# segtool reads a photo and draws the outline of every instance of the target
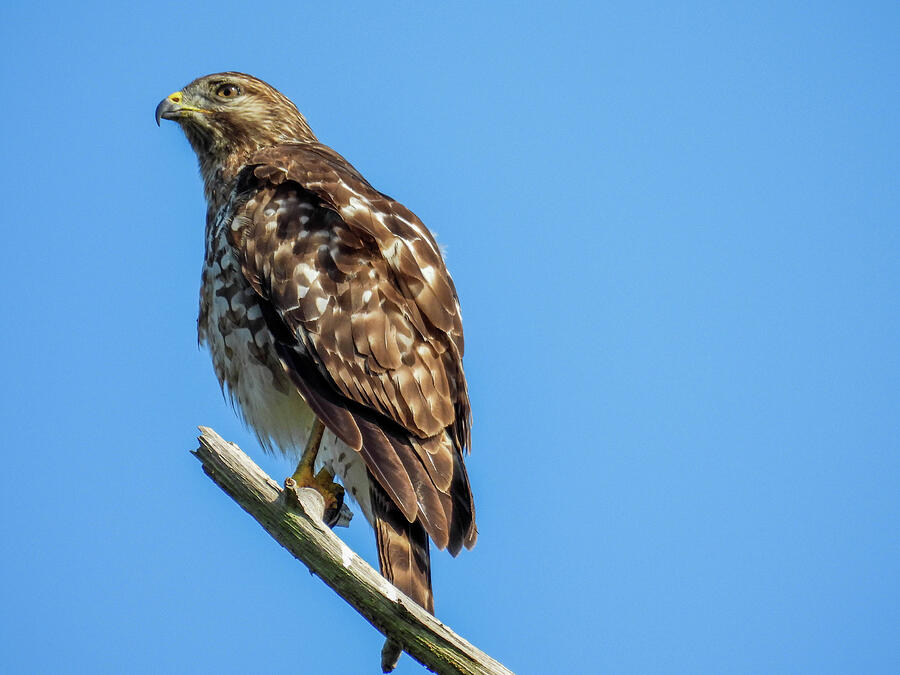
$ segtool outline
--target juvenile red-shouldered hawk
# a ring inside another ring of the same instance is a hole
[[[229,72],[202,77],[161,101],[155,117],[179,122],[198,157],[208,206],[198,329],[200,341],[209,347],[217,377],[265,448],[306,457],[294,477],[339,500],[312,467],[310,459],[340,479],[375,530],[381,573],[426,610],[434,612],[430,575],[429,538],[454,555],[477,540],[473,499],[462,457],[470,444],[471,413],[463,367],[463,333],[457,293],[434,237],[409,209],[373,188],[343,157],[319,142],[293,103],[266,83],[245,74]],[[386,648],[386,661],[400,655],[395,646]]]

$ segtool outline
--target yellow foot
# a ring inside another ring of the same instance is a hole
[[[286,486],[290,486],[288,481],[292,481],[297,489],[306,487],[314,489],[324,498],[324,508],[323,521],[330,527],[334,527],[338,521],[343,503],[344,493],[344,488],[333,480],[333,475],[323,467],[315,476],[309,467],[301,465],[291,478],[287,479]]]

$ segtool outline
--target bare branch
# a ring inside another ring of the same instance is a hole
[[[384,635],[403,646],[404,650],[423,665],[439,674],[512,675],[511,671],[460,637],[398,590],[355,553],[322,522],[323,500],[316,490],[289,488],[290,496],[233,443],[227,442],[211,429],[201,426],[200,447],[193,453],[201,462],[205,473],[246,511],[257,520],[270,535],[319,577]]]

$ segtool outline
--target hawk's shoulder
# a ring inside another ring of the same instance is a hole
[[[374,243],[397,275],[402,291],[408,295],[431,325],[439,331],[449,334],[461,356],[464,351],[462,324],[457,293],[435,238],[418,217],[402,204],[373,188],[349,162],[329,147],[319,143],[311,142],[277,146],[259,151],[249,159],[248,165],[257,179],[273,184],[289,181],[295,182],[317,197],[321,206],[334,211],[351,231]]]

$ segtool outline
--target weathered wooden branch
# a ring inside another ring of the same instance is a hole
[[[202,463],[204,472],[258,522],[278,542],[319,577],[384,635],[403,646],[404,651],[428,668],[440,674],[512,675],[511,671],[460,637],[398,590],[355,553],[322,522],[324,504],[321,496],[313,489],[288,487],[284,490],[234,444],[227,442],[211,429],[201,426],[200,447],[193,453]]]

